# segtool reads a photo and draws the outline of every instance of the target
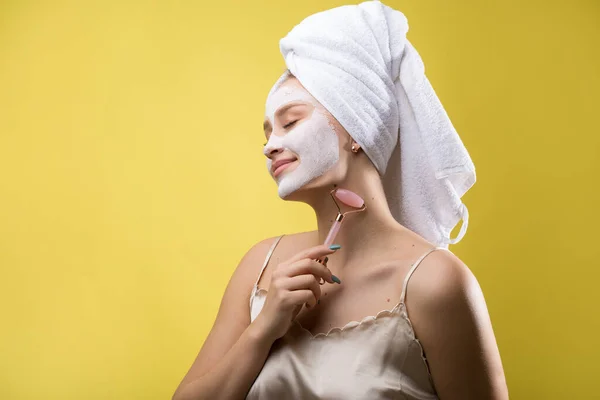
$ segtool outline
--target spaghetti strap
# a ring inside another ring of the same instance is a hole
[[[258,287],[258,282],[259,282],[266,267],[268,263],[275,248],[281,239],[285,234],[284,234],[275,239],[265,258],[264,263],[259,274],[257,279],[256,280],[255,287]]]
[[[424,254],[414,263],[404,279],[403,286],[400,298],[400,303],[403,304],[405,299],[408,282],[413,273],[425,257],[432,252],[438,249],[441,249],[448,250],[444,247],[439,246],[430,249]]]

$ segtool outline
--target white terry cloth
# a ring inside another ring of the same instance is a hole
[[[409,25],[404,14],[377,1],[366,1],[356,5],[347,5],[312,14],[294,27],[278,44],[288,68],[310,94],[329,111],[361,147],[379,171],[391,212],[397,221],[436,245],[446,248],[462,239],[468,226],[468,211],[461,198],[475,183],[476,177],[474,164],[425,74],[422,59],[406,37]],[[450,239],[450,233],[462,217],[463,223],[456,238]],[[287,74],[287,70],[271,89],[271,94]]]

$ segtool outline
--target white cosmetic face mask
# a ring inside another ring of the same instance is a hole
[[[273,128],[276,109],[294,101],[307,102],[313,105],[314,109],[310,118],[297,122],[282,136],[278,136],[272,133],[263,151],[265,156],[275,149],[286,149],[298,155],[298,160],[293,162],[300,163],[292,171],[283,170],[275,179],[278,185],[278,194],[282,199],[328,171],[336,164],[339,158],[339,150],[338,137],[318,101],[308,93],[296,87],[283,86],[277,90],[267,99],[265,116]],[[271,175],[271,159],[267,158],[267,168]]]

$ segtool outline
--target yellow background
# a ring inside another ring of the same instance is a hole
[[[306,205],[281,201],[264,164],[262,123],[266,93],[285,67],[277,43],[293,26],[314,12],[353,2],[335,1],[38,1],[0,1],[0,345],[0,399],[169,399],[196,355],[212,325],[226,284],[240,259],[253,243],[270,236],[314,229],[313,211]],[[391,1],[383,2],[406,13],[410,25],[409,38],[424,59],[427,74],[475,162],[478,182],[463,198],[472,216],[466,237],[451,249],[475,272],[484,291],[498,341],[512,399],[596,399],[599,351],[599,213],[600,139],[597,116],[600,105],[600,5],[596,0],[544,1]]]

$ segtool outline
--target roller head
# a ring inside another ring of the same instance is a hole
[[[364,204],[364,200],[359,196],[353,192],[345,189],[337,189],[335,193],[335,197],[345,204],[351,207],[356,208],[361,208]]]

